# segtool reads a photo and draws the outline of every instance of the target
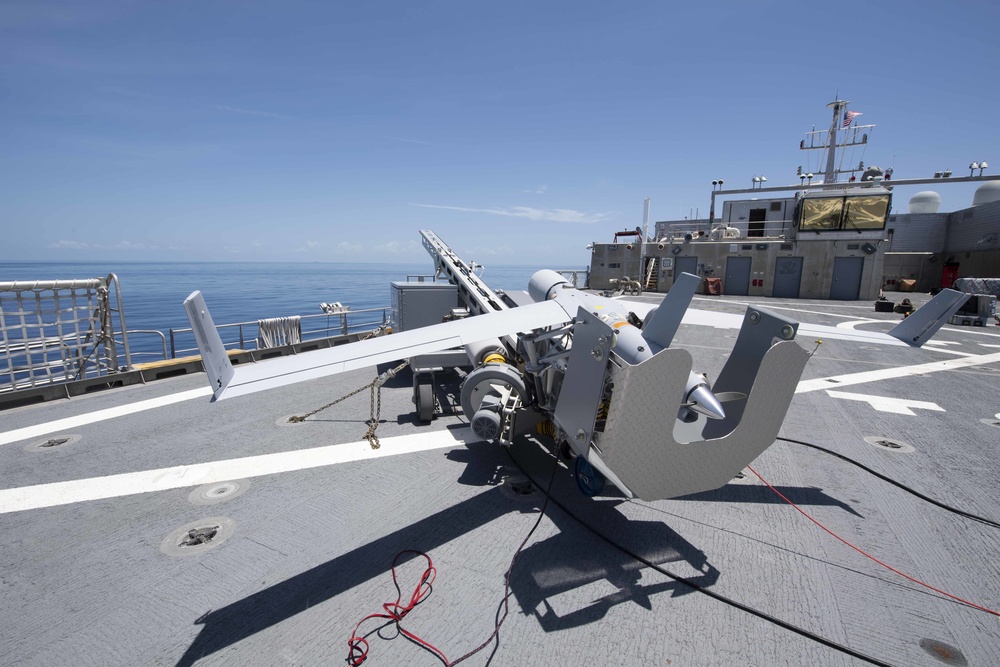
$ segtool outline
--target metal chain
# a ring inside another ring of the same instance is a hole
[[[380,441],[376,434],[380,419],[381,405],[381,387],[409,364],[408,360],[378,376],[371,382],[335,400],[301,416],[293,416],[288,419],[289,423],[302,423],[308,418],[351,397],[360,393],[366,389],[370,389],[370,417],[368,427],[364,437],[369,443],[372,449],[380,449]]]
[[[288,419],[289,423],[299,423],[304,421],[308,418],[347,399],[369,388],[375,389],[377,378],[371,382],[335,400],[301,416],[293,416]]]
[[[381,405],[381,384],[376,388],[377,379],[371,384],[370,403],[370,412],[371,416],[368,429],[364,436],[368,441],[372,449],[380,449],[380,442],[375,432],[379,424]],[[376,406],[376,394],[377,396],[377,409]]]
[[[365,389],[371,387],[374,389],[374,385],[380,378],[376,378],[372,383],[361,387],[354,391],[349,393],[342,397],[333,401],[302,416],[293,416],[289,418],[288,423],[299,423],[304,421],[308,418],[359,393]],[[372,331],[360,340],[366,340],[381,335],[388,325],[384,324]]]

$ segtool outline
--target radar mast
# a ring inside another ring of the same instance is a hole
[[[849,147],[865,146],[875,124],[856,125],[853,120],[862,114],[848,111],[850,101],[839,99],[827,104],[827,108],[832,109],[832,121],[828,131],[816,130],[806,133],[806,139],[800,142],[800,150],[821,150],[826,152],[824,183],[837,183],[839,174],[852,174],[865,171],[863,161],[859,162],[857,167],[842,169],[838,167],[838,154],[840,164],[843,160],[844,150]],[[799,166],[799,176],[803,177],[802,167]]]

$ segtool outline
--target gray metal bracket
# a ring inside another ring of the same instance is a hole
[[[580,306],[575,321],[572,346],[566,373],[559,394],[554,416],[555,422],[566,432],[571,446],[577,455],[586,455],[590,446],[606,375],[610,351],[614,343],[614,329]]]
[[[737,386],[748,388],[745,408],[734,429],[722,437],[683,444],[673,438],[674,420],[683,397],[692,362],[690,354],[683,349],[666,349],[638,365],[611,365],[610,378],[615,386],[605,430],[594,439],[602,461],[636,497],[647,500],[665,499],[721,487],[774,442],[810,354],[793,341],[780,341],[758,356],[736,362],[738,367],[756,369]]]
[[[782,316],[756,307],[748,307],[735,345],[718,378],[712,386],[713,392],[737,392],[749,394],[758,374],[759,367],[768,351],[777,340],[790,341],[797,335],[798,323]],[[747,403],[742,400],[725,403],[726,419],[708,421],[702,435],[707,439],[720,437],[731,432],[742,419]]]

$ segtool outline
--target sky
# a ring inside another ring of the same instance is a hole
[[[4,0],[0,8],[0,260],[257,261],[423,262],[419,230],[431,229],[465,259],[487,264],[585,268],[590,241],[611,242],[614,232],[642,225],[644,197],[650,198],[650,222],[707,215],[713,179],[723,179],[726,187],[749,187],[753,175],[766,175],[768,185],[797,184],[796,167],[814,168],[817,156],[797,150],[804,133],[832,122],[826,105],[838,96],[876,127],[860,160],[894,170],[894,179],[927,177],[944,168],[962,176],[971,161],[989,160],[1000,170],[1000,87],[996,83],[1000,3],[885,1],[875,3],[727,2],[414,2],[34,1]],[[940,187],[943,211],[970,206],[975,185]],[[916,188],[896,188],[892,210],[902,213]]]

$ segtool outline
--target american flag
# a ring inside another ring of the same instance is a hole
[[[844,115],[843,123],[842,128],[847,128],[853,121],[855,117],[863,115],[861,112],[851,111],[846,111]]]

